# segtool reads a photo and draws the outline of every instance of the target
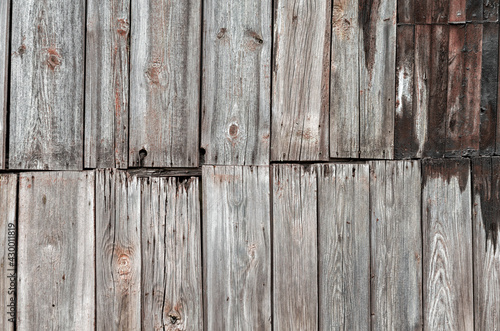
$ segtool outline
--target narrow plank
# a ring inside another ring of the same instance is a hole
[[[362,31],[359,38],[359,45],[360,53],[359,62],[360,70],[359,74],[360,80],[360,158],[393,158],[394,138],[395,86],[396,74],[395,70],[396,56],[396,0],[383,0],[376,2],[362,0],[360,4],[358,22]]]
[[[452,23],[465,23],[467,17],[466,12],[466,7],[467,3],[465,3],[469,0],[449,0],[449,22]]]
[[[319,221],[318,225],[319,297],[319,330],[370,330],[370,249],[369,226],[369,168],[367,164],[331,164],[319,166],[318,181],[318,203]]]
[[[264,165],[269,163],[271,96],[271,69],[270,65],[272,41],[272,0],[243,2],[220,0],[209,0],[204,3],[204,29],[202,107],[202,138],[201,147],[206,151],[204,164],[239,165]]]
[[[16,242],[17,222],[16,218],[17,196],[17,175],[13,174],[0,174],[0,209],[2,212],[0,218],[0,247],[2,247],[0,254],[0,294],[0,323],[6,331],[15,331],[16,309]]]
[[[0,169],[5,169],[6,163],[5,156],[6,158],[6,144],[8,103],[8,89],[9,55],[10,27],[10,0],[5,0],[0,2]]]
[[[206,321],[208,330],[271,330],[271,263],[270,198],[269,167],[244,167],[203,167],[203,178],[204,244],[207,248],[204,252],[206,307]]]
[[[199,141],[198,132],[200,96],[201,23],[201,0],[172,1],[166,0],[138,0],[132,2],[131,39],[131,51],[129,137],[129,165],[151,167],[194,167],[198,166]]]
[[[335,0],[333,4],[332,21],[331,61],[330,118],[330,158],[359,158],[359,71],[358,58],[359,54],[358,45],[359,32],[358,15],[358,0]]]
[[[412,24],[415,23],[415,1],[417,0],[398,0],[397,6],[398,14],[398,18],[397,22],[400,23]]]
[[[483,20],[495,22],[498,21],[499,7],[500,5],[499,0],[483,0]]]
[[[84,66],[85,0],[79,0],[62,2],[55,0],[39,1],[35,0],[13,1],[12,20],[12,33],[10,107],[9,150],[9,169],[80,170],[83,166],[83,134]]]
[[[421,173],[419,161],[379,161],[370,163],[371,170],[370,174],[371,238],[371,296],[372,330],[422,330],[423,315],[422,310],[422,242],[421,219]]]
[[[483,1],[485,0],[467,0],[466,3],[466,18],[468,22],[481,21],[483,20]]]
[[[96,330],[140,330],[141,324],[141,287],[140,278],[141,274],[140,211],[140,192],[137,178],[130,176],[125,172],[113,170],[98,170],[96,177],[96,243],[97,247],[96,262],[96,293],[100,294],[96,297]]]
[[[498,249],[498,243],[500,219],[500,158],[481,158],[473,159],[473,167],[472,171],[474,208],[473,230],[474,281],[474,294],[475,330],[494,330],[500,328],[500,316],[498,312],[500,305],[500,249]]]
[[[278,161],[288,160],[301,161],[324,160],[329,158],[328,135],[329,129],[328,120],[329,98],[330,63],[331,2],[318,0],[305,1],[301,0],[288,1],[284,0],[276,0],[275,5],[275,19],[274,30],[272,116],[271,160]]]
[[[141,180],[142,202],[142,292],[142,330],[203,330],[201,235],[200,197],[197,178],[191,178],[184,180],[173,178],[145,178]]]
[[[85,140],[84,159],[86,168],[128,168],[128,134],[129,70],[129,40],[130,0],[89,0],[87,10],[85,104]]]
[[[306,167],[299,165],[282,164],[273,166],[273,208],[272,212],[273,240],[273,328],[277,330],[318,330],[318,301],[317,228],[317,172],[315,166]]]
[[[472,234],[471,213],[471,185],[469,176],[470,168],[468,159],[441,159],[437,160],[423,160],[422,209],[423,239],[423,265],[424,329],[429,330],[439,329],[445,326],[451,330],[473,330]]]
[[[422,24],[447,23],[449,18],[449,14],[454,2],[459,1],[463,1],[463,8],[464,10],[463,15],[465,20],[465,0],[415,0],[415,23]]]
[[[19,197],[18,274],[17,330],[93,330],[95,322],[95,271],[94,198],[95,172],[36,172],[34,173],[21,173],[19,181]]]

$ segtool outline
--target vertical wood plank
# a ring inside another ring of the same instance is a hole
[[[130,0],[108,0],[104,1],[90,0],[88,4],[87,15],[86,48],[85,127],[85,142],[84,159],[86,168],[126,168],[128,164],[127,158],[128,154],[129,55],[129,40]]]
[[[131,43],[130,101],[129,166],[162,167],[194,167],[198,165],[199,141],[198,133],[200,96],[201,21],[201,0],[172,1],[166,0],[138,0],[132,2]]]
[[[411,24],[415,22],[415,1],[418,1],[416,0],[398,0],[397,5],[398,16],[397,21],[399,23],[404,23]]]
[[[272,25],[272,0],[243,2],[220,0],[209,0],[204,3],[204,26],[202,116],[202,138],[201,147],[206,151],[205,164],[239,165],[264,165],[269,163],[270,127],[271,69],[270,65],[272,41],[271,29]]]
[[[36,172],[34,173],[21,173],[19,181],[19,195],[18,274],[17,330],[93,330],[95,321],[95,271],[94,198],[95,172]]]
[[[286,164],[273,166],[273,221],[273,328],[277,330],[318,330],[318,299],[317,230],[317,172],[315,167],[310,167],[306,169],[300,165],[292,165]]]
[[[452,6],[452,2],[458,0],[415,0],[415,23],[422,24],[447,23],[449,14],[449,10]],[[465,20],[465,0],[464,1],[464,11],[463,15]]]
[[[5,161],[6,153],[7,114],[8,110],[7,106],[8,102],[8,83],[9,61],[10,22],[10,5],[11,0],[4,0],[0,2],[0,169],[5,169],[6,164]]]
[[[80,170],[83,166],[83,118],[84,64],[85,0],[79,0],[62,2],[55,0],[38,1],[34,0],[13,1],[11,68],[9,148],[9,169]]]
[[[429,330],[438,329],[446,325],[449,329],[458,330],[473,330],[472,236],[470,167],[468,159],[450,160],[423,160],[422,222],[423,226],[423,263],[424,329]]]
[[[468,22],[473,21],[482,21],[483,19],[483,1],[485,0],[467,0],[466,5],[466,18]]]
[[[206,308],[206,321],[208,330],[271,330],[271,271],[270,192],[269,167],[248,167],[203,167],[204,248]]]
[[[449,0],[449,22],[452,23],[465,23],[466,19],[466,1],[468,0]]]
[[[277,0],[275,2],[273,84],[271,154],[271,160],[279,161],[288,160],[302,161],[325,160],[329,158],[328,137],[329,82],[330,78],[330,61],[331,1],[313,0]]]
[[[490,21],[494,22],[498,21],[498,17],[499,11],[500,1],[498,0],[483,0],[483,19],[486,21]]]
[[[97,295],[96,324],[96,330],[140,330],[141,293],[140,282],[141,270],[140,219],[140,191],[137,178],[129,176],[126,172],[110,170],[99,170],[96,176],[96,243],[97,247],[96,264],[96,291]]]

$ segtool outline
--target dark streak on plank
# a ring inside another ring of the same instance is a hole
[[[448,21],[449,3],[450,0],[415,0],[415,23],[420,24],[424,23],[428,24],[435,23],[445,23]]]
[[[471,21],[482,21],[483,19],[483,0],[467,0],[466,5],[466,18],[468,22]]]
[[[483,0],[483,20],[487,21],[491,21],[494,22],[498,20],[499,8],[499,0]]]
[[[8,111],[7,106],[8,102],[7,98],[8,94],[8,80],[9,58],[10,23],[10,10],[11,0],[2,0],[0,3],[0,169],[5,169],[6,164],[5,156],[6,158],[6,144],[7,122],[7,115]]]

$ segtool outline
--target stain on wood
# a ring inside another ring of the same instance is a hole
[[[463,1],[463,15],[465,20],[465,0],[415,0],[415,23],[420,24],[448,23],[448,17],[452,18],[451,10],[457,5],[453,2]]]
[[[483,0],[483,20],[495,22],[498,21],[499,8],[500,2],[499,4],[499,0]]]
[[[415,23],[415,0],[398,0],[397,5],[397,23],[409,23],[407,24]]]
[[[485,0],[467,0],[466,3],[466,19],[468,22],[481,21],[483,20],[483,1]]]
[[[0,2],[0,169],[5,169],[6,145],[7,128],[8,100],[8,88],[9,56],[10,26],[11,0],[5,0]]]

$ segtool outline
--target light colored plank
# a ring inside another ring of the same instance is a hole
[[[83,132],[84,66],[85,0],[68,1],[48,0],[42,1],[32,0],[13,1],[11,68],[9,148],[9,169],[80,170],[83,166]]]
[[[222,0],[206,0],[204,4],[204,37],[203,60],[202,141],[201,146],[206,151],[205,164],[237,165],[269,165],[270,125],[270,80],[271,70],[270,65],[272,40],[271,36],[272,16],[272,0],[256,0],[243,2]]]
[[[11,0],[4,0],[0,2],[0,169],[5,169],[6,163],[5,164],[6,150],[7,117],[8,107],[7,109],[8,101],[7,102],[8,95],[8,83],[9,61],[10,21],[10,10]]]
[[[141,290],[140,285],[141,265],[140,226],[141,219],[140,198],[140,191],[137,178],[132,177],[121,171],[105,170],[99,170],[96,176],[96,245],[97,249],[96,260],[96,291],[97,295],[96,330],[140,330],[141,306]]]
[[[130,115],[129,166],[164,167],[194,167],[198,165],[199,142],[198,131],[200,96],[201,0],[172,1],[166,0],[138,0],[132,2],[130,96]]]
[[[130,0],[89,0],[87,12],[86,51],[85,124],[85,142],[84,159],[86,168],[126,168],[128,164],[128,124],[129,80],[129,40]]]
[[[197,178],[182,180],[174,178],[145,178],[141,180],[142,202],[142,261],[143,265],[142,274],[142,330],[203,330],[201,232],[200,197]]]
[[[271,160],[279,161],[284,160],[306,161],[311,160],[326,160],[329,156],[328,139],[329,125],[328,121],[329,101],[330,59],[331,2],[319,0],[276,0],[275,5],[273,83],[271,155]]]
[[[441,159],[423,161],[422,221],[423,231],[423,299],[424,330],[446,329],[451,330],[473,330],[473,324],[472,239],[471,186],[469,175],[470,171],[468,159],[451,160]]]
[[[95,271],[94,198],[95,172],[35,172],[21,174],[19,181],[19,197],[18,274],[17,330],[93,330],[95,314]]]
[[[318,326],[318,294],[317,233],[317,172],[315,167],[311,166],[306,169],[301,165],[293,165],[286,164],[273,166],[273,208],[272,212],[273,236],[273,328],[277,330],[316,330]]]
[[[370,199],[371,213],[370,217],[371,229],[371,296],[372,330],[422,330],[423,315],[422,310],[422,240],[421,217],[421,173],[419,161],[379,161],[370,163]]]
[[[271,269],[270,192],[269,167],[214,167],[204,166],[203,171],[204,248],[205,281],[207,330],[271,330]]]

